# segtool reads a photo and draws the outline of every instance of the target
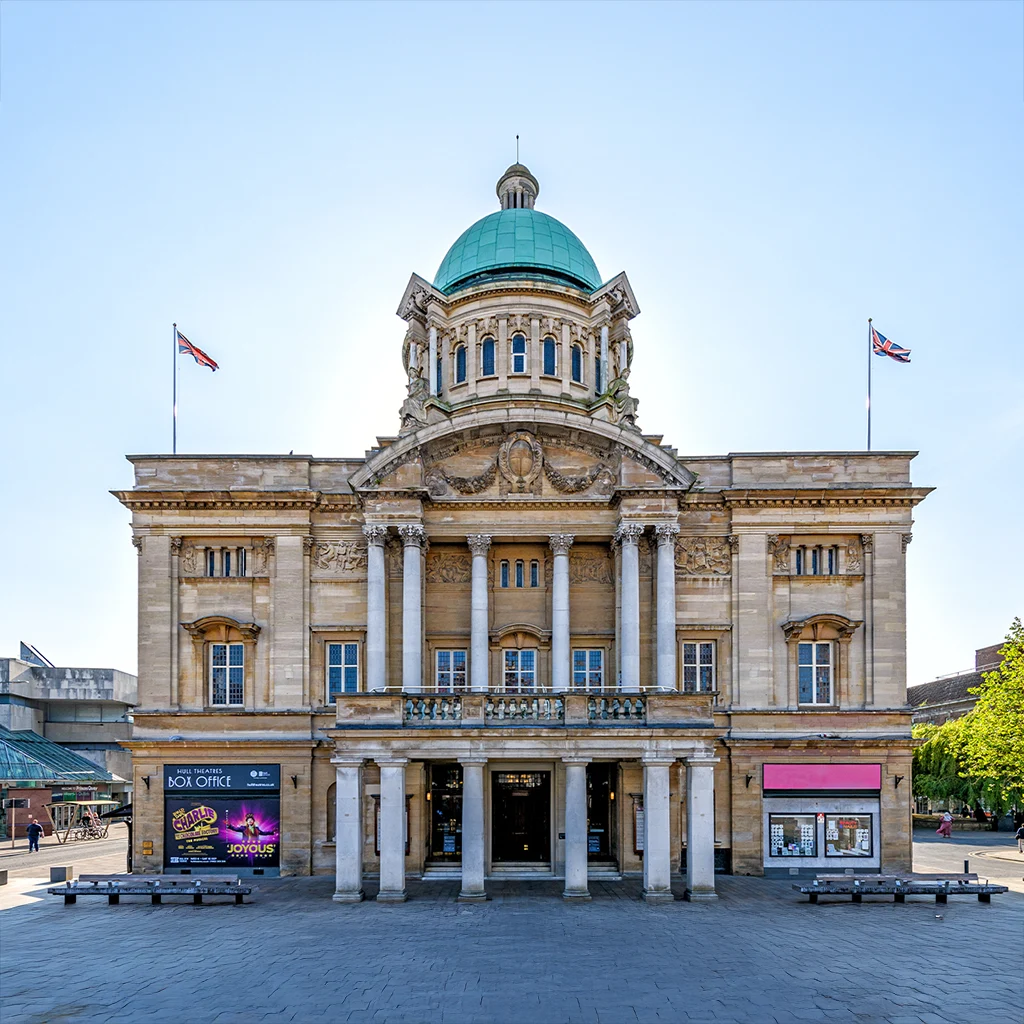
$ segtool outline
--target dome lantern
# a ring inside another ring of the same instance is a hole
[[[539,183],[526,166],[520,163],[515,163],[509,167],[499,180],[496,187],[496,193],[500,201],[502,210],[513,209],[533,209],[539,192]]]

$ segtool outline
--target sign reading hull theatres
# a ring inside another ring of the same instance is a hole
[[[277,791],[280,787],[280,766],[267,764],[250,764],[246,765],[165,765],[164,770],[164,793],[183,792],[228,792]]]

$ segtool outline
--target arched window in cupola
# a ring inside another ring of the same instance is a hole
[[[525,336],[521,334],[515,334],[512,339],[512,368],[511,372],[514,374],[525,374],[527,371],[527,349]]]
[[[443,389],[443,359],[441,355],[438,355],[436,362],[436,392],[439,396]]]
[[[583,358],[582,346],[573,344],[571,352],[571,370],[572,380],[578,383],[582,383]]]
[[[462,383],[466,381],[467,371],[467,354],[465,345],[458,345],[455,351],[455,383]]]
[[[543,344],[543,374],[547,376],[556,376],[556,353],[555,340],[549,337],[544,339]]]
[[[491,338],[485,338],[482,344],[482,356],[481,360],[482,372],[482,376],[487,377],[495,375],[495,341]]]

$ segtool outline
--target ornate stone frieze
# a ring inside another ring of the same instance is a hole
[[[769,535],[767,539],[768,551],[772,558],[772,575],[789,575],[791,570],[791,559],[790,555],[791,545],[791,537],[787,535]]]
[[[575,538],[572,534],[556,534],[549,537],[549,545],[552,551],[556,555],[568,555]]]
[[[345,540],[341,541],[316,541],[311,557],[313,567],[320,572],[332,575],[360,577],[366,575],[368,564],[368,545],[354,540]]]
[[[610,585],[614,583],[613,559],[607,554],[587,554],[580,552],[573,552],[570,558],[569,577],[572,584],[601,584]]]
[[[561,493],[579,493],[589,488],[596,483],[601,483],[601,490],[610,492],[615,482],[614,477],[608,466],[603,463],[593,467],[585,473],[577,475],[570,475],[559,472],[549,461],[544,460],[544,470],[548,479],[556,490]]]
[[[269,560],[274,551],[274,537],[265,537],[254,540],[252,547],[252,576],[265,576],[269,575]]]
[[[201,569],[199,550],[193,542],[185,542],[182,546],[179,563],[179,575],[186,577],[199,575]]]
[[[481,556],[486,557],[491,546],[492,538],[490,535],[467,535],[467,544],[473,556]]]
[[[722,576],[731,574],[731,549],[727,537],[720,536],[704,537],[678,537],[675,547],[675,567],[677,576]]]
[[[845,573],[852,575],[860,575],[863,571],[863,566],[862,549],[860,540],[856,538],[850,538],[845,545],[845,556],[844,563]]]
[[[425,484],[431,497],[437,498],[445,496],[451,490],[464,495],[472,495],[482,492],[492,485],[496,477],[497,465],[493,463],[479,475],[468,477],[457,476],[446,471],[443,467],[436,465],[431,467],[425,474]]]
[[[432,584],[461,584],[470,583],[472,576],[472,559],[471,555],[461,551],[456,552],[440,550],[436,550],[429,553],[426,561],[425,574],[426,582]]]
[[[503,477],[513,491],[520,493],[532,493],[533,487],[542,471],[543,453],[540,443],[534,435],[528,431],[516,431],[508,435],[498,450],[497,465]]]

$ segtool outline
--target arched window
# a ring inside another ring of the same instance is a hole
[[[466,349],[465,345],[460,345],[456,348],[455,355],[455,383],[463,383],[466,379],[466,368],[467,364],[466,355]]]
[[[545,338],[543,342],[543,374],[549,376],[556,376],[556,353],[555,340],[552,338]]]
[[[441,394],[443,387],[443,360],[441,356],[438,356],[436,363],[436,393]]]
[[[515,563],[515,586],[518,588],[524,588],[524,560],[517,560]]]
[[[530,564],[530,585],[533,589],[539,586],[539,560],[532,560]]]
[[[500,582],[499,584],[501,588],[509,588],[509,562],[503,559],[500,563]]]
[[[571,352],[571,375],[574,382],[582,383],[582,371],[583,355],[581,346],[573,344]]]
[[[602,376],[602,367],[600,355],[595,354],[595,372],[594,379],[595,393],[599,394],[603,391]]]
[[[482,369],[482,376],[486,377],[495,375],[495,344],[494,340],[490,338],[485,338],[482,344],[482,357],[481,361]]]
[[[527,372],[526,337],[521,334],[515,334],[512,339],[512,368],[511,372],[514,374],[523,374]]]

